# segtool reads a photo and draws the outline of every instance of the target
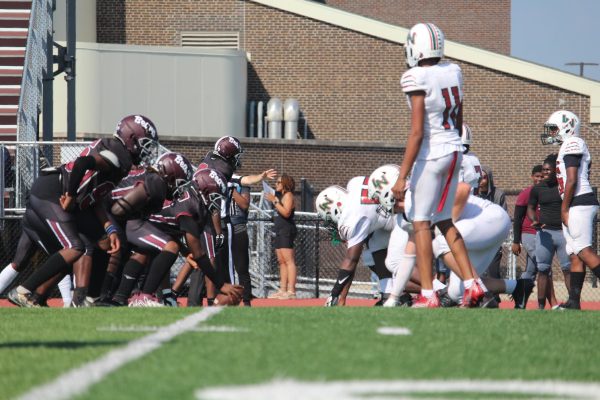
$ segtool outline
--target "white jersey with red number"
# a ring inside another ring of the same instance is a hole
[[[377,203],[370,199],[368,195],[368,177],[354,177],[347,183],[348,196],[348,200],[344,206],[338,222],[338,231],[341,239],[347,242],[347,247],[349,248],[361,243],[372,233],[380,229],[391,231],[394,225],[394,220],[392,216],[385,216],[377,211],[379,207]]]
[[[469,153],[463,155],[460,172],[459,173],[459,181],[464,182],[470,185],[472,189],[477,189],[479,186],[479,181],[481,177],[482,168],[479,160],[477,156],[469,152]]]
[[[568,137],[563,143],[560,148],[558,155],[556,169],[557,177],[559,185],[559,190],[561,197],[564,197],[564,188],[567,182],[566,166],[564,162],[564,157],[568,155],[573,155],[581,157],[580,165],[578,171],[578,178],[577,183],[573,197],[592,192],[592,188],[589,181],[589,176],[591,165],[591,156],[584,140],[579,137]]]
[[[421,91],[425,92],[425,108],[423,140],[417,159],[429,160],[438,158],[456,151],[463,152],[463,147],[461,142],[460,131],[461,127],[457,127],[457,117],[463,100],[463,81],[461,69],[458,65],[451,63],[441,63],[436,65],[424,67],[414,67],[405,72],[400,80],[403,92],[408,94],[412,92]],[[408,97],[409,106],[411,108],[410,97]]]

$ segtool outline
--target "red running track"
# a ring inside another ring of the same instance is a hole
[[[253,307],[319,307],[323,306],[326,300],[325,298],[311,298],[307,299],[284,300],[270,299],[254,299],[252,302]],[[357,307],[372,307],[377,300],[368,299],[347,299],[348,306]],[[581,309],[588,310],[600,310],[600,302],[584,302]],[[50,299],[49,302],[50,307],[62,307],[62,300],[58,299]],[[514,303],[503,301],[499,307],[503,309],[510,309],[514,307]],[[0,299],[0,307],[16,307],[5,299]],[[527,310],[536,310],[538,305],[534,302],[528,302]],[[187,303],[187,298],[180,298],[180,304],[184,307]]]

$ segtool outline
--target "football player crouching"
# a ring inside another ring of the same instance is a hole
[[[531,280],[510,280],[477,278],[486,270],[498,249],[506,238],[510,229],[510,218],[504,209],[488,201],[469,194],[465,204],[460,206],[461,213],[456,222],[456,226],[464,240],[475,269],[473,273],[480,286],[495,293],[511,293],[516,303],[522,303],[531,292],[533,286]],[[394,281],[391,301],[399,296],[407,282],[414,264],[414,228],[405,216],[411,207],[409,195],[405,196],[405,203],[397,203],[391,193],[391,184],[381,184],[382,181],[393,181],[399,172],[399,167],[395,165],[387,165],[376,169],[370,178],[369,187],[370,195],[380,203],[383,208],[389,211],[396,210],[395,226],[391,236],[386,263],[393,273]],[[439,234],[433,240],[432,245],[435,258],[440,257],[452,271],[448,288],[438,283],[438,292],[446,291],[451,300],[466,307],[476,306],[464,299],[464,289],[457,265],[443,235]],[[417,300],[413,303],[413,307],[431,306],[430,302],[421,302]],[[471,187],[462,181],[458,187],[469,192]]]
[[[377,212],[377,204],[367,197],[367,178],[363,176],[350,179],[346,189],[338,186],[331,186],[322,191],[316,198],[316,207],[319,217],[335,229],[341,240],[345,242],[347,249],[343,260],[338,271],[338,275],[329,297],[326,302],[325,306],[345,305],[345,297],[352,281],[359,260],[365,246],[370,244],[370,250],[375,263],[374,272],[379,276],[381,289],[385,290],[387,286],[387,281],[391,276],[384,264],[388,239],[392,224],[391,217],[382,215]]]

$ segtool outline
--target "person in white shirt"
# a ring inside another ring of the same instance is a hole
[[[593,223],[598,210],[598,201],[592,190],[589,180],[591,165],[591,155],[585,142],[580,136],[580,120],[574,113],[564,110],[553,112],[544,125],[545,131],[541,136],[543,144],[561,144],[557,160],[557,177],[560,194],[562,198],[561,213],[563,233],[567,243],[566,248],[571,260],[571,277],[569,299],[566,303],[559,305],[563,309],[580,309],[580,299],[585,277],[585,263],[596,276],[600,278],[600,256],[592,249],[593,233]]]
[[[399,176],[393,188],[393,195],[400,203],[404,200],[407,177],[411,174],[410,185],[413,208],[407,218],[413,223],[417,250],[417,263],[422,282],[421,297],[414,303],[415,307],[439,307],[439,300],[432,287],[432,260],[431,225],[437,226],[447,239],[465,282],[465,304],[476,304],[483,296],[484,292],[474,279],[472,266],[462,237],[452,222],[452,211],[462,158],[463,146],[461,142],[463,83],[461,68],[456,64],[439,62],[443,55],[444,35],[437,26],[428,23],[413,25],[408,34],[406,44],[406,56],[410,69],[403,74],[401,81],[402,91],[407,94],[411,113],[411,127]]]

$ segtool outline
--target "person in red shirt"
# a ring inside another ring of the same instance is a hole
[[[531,225],[532,221],[527,217],[527,208],[531,191],[534,185],[538,184],[543,180],[542,165],[537,165],[532,168],[531,176],[532,184],[520,192],[516,200],[513,224],[513,234],[512,253],[518,256],[524,247],[527,257],[526,270],[521,274],[521,279],[534,279],[537,271],[535,253],[536,230]],[[523,306],[525,306],[527,299],[525,299]]]

